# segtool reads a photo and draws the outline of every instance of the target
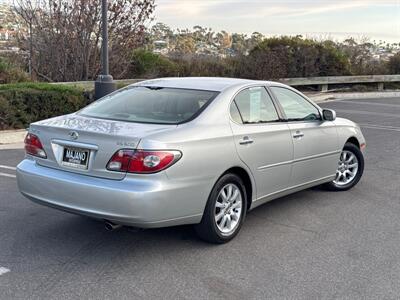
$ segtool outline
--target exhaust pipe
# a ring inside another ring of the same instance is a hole
[[[105,229],[108,231],[114,231],[121,228],[123,226],[119,224],[115,224],[109,221],[106,221],[105,224]]]

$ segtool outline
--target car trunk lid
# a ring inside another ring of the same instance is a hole
[[[107,164],[114,153],[120,149],[136,149],[142,137],[157,132],[174,129],[176,125],[145,124],[90,118],[72,114],[41,121],[31,124],[30,131],[39,137],[47,155],[47,159],[37,159],[38,164],[49,167],[92,176],[120,180],[124,178],[126,173],[110,171],[106,169]]]

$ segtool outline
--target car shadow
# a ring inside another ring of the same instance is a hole
[[[275,224],[278,219],[280,223],[296,223],[296,210],[305,209],[313,202],[329,201],[333,194],[313,189],[309,189],[271,201],[256,208],[248,213],[240,234],[228,244],[218,246],[206,243],[198,238],[192,225],[143,230],[127,227],[123,227],[114,231],[106,231],[103,222],[84,217],[68,214],[39,206],[35,207],[34,211],[28,210],[24,212],[37,220],[31,220],[37,226],[31,226],[14,237],[13,249],[15,256],[25,252],[23,247],[29,247],[31,251],[56,263],[77,258],[90,261],[91,256],[99,258],[120,255],[119,260],[137,258],[144,254],[160,255],[160,250],[165,257],[178,255],[188,250],[196,252],[201,251],[225,251],[231,249],[232,244],[247,242],[251,236],[256,236],[261,232],[266,232],[270,226]]]
[[[150,229],[141,229],[129,227],[123,227],[113,231],[107,231],[103,222],[85,217],[70,215],[56,211],[60,218],[56,218],[52,225],[45,226],[41,226],[42,231],[36,230],[36,235],[41,239],[45,239],[51,237],[58,242],[62,243],[64,247],[68,247],[68,243],[74,243],[74,239],[82,240],[97,237],[107,242],[117,243],[122,246],[126,243],[136,243],[137,247],[142,247],[144,240],[146,245],[151,243],[164,244],[174,243],[178,245],[184,244],[187,246],[192,245],[196,247],[208,247],[211,245],[202,241],[197,237],[192,225]],[[248,213],[243,227],[250,221],[255,218],[261,218],[267,219],[274,216],[275,213],[284,214],[286,209],[288,211],[296,207],[307,205],[314,201],[322,201],[328,195],[332,195],[332,193],[322,191],[318,188],[313,188],[279,198],[259,206]],[[258,224],[253,226],[262,226],[262,224]],[[269,222],[265,222],[266,227]]]

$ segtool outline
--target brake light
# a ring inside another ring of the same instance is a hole
[[[127,171],[129,167],[129,163],[132,156],[133,156],[134,150],[119,150],[114,154],[109,162],[108,161],[107,168],[108,170],[115,171],[127,172]]]
[[[125,172],[132,173],[155,173],[165,169],[172,165],[182,157],[181,152],[177,151],[153,151],[139,150],[121,149],[114,154],[110,160],[107,165],[107,169],[111,171]]]
[[[47,156],[43,148],[42,144],[40,140],[36,135],[29,133],[28,133],[25,138],[24,144],[25,142],[25,148],[26,154],[27,154],[43,158],[47,158]]]

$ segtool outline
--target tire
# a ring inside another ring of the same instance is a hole
[[[211,243],[220,244],[225,243],[233,239],[239,232],[246,215],[247,205],[247,196],[245,187],[241,178],[234,174],[226,174],[221,177],[214,186],[209,196],[202,219],[200,224],[195,225],[195,230],[198,236],[203,240]],[[231,188],[231,194],[229,199],[229,191]]]
[[[346,143],[342,151],[339,162],[337,172],[337,177],[333,181],[326,184],[325,186],[328,190],[335,191],[345,191],[350,189],[354,187],[358,183],[361,178],[363,174],[364,168],[364,158],[363,154],[359,148],[355,145],[351,143]],[[350,161],[349,158],[351,158],[351,153],[356,158]],[[345,162],[342,158],[345,158],[349,161]],[[346,177],[344,177],[343,173],[347,173]],[[354,167],[357,162],[357,168]],[[353,173],[356,175],[349,175]],[[342,175],[339,177],[340,173]]]

